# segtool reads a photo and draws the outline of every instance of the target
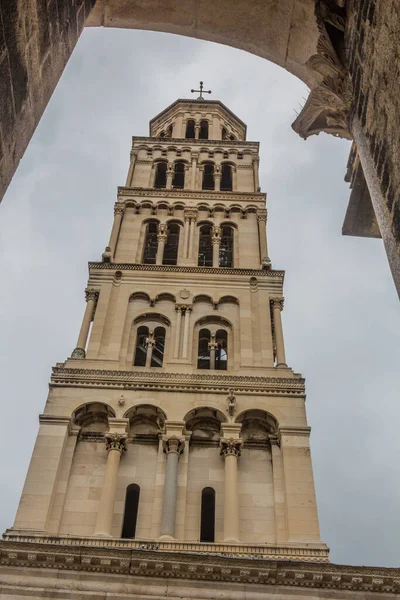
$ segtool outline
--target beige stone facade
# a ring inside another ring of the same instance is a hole
[[[54,368],[49,393],[15,523],[5,536],[10,540],[27,536],[126,539],[149,542],[182,543],[201,548],[203,543],[238,546],[247,554],[246,546],[285,546],[282,556],[312,551],[314,560],[327,561],[327,547],[320,540],[306,418],[304,380],[286,364],[281,318],[284,272],[272,270],[266,240],[266,198],[258,186],[259,144],[246,141],[246,125],[218,100],[178,100],[150,122],[150,138],[133,138],[129,170],[125,187],[119,188],[111,235],[101,263],[90,263],[85,312],[75,351],[69,359]],[[134,535],[123,535],[123,524],[130,510],[136,511]],[[133,510],[126,492],[131,485],[137,486],[139,498]],[[204,489],[213,496],[212,507],[204,514]],[[211,519],[209,534],[200,533]]]

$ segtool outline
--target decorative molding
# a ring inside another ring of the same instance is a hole
[[[131,188],[121,185],[118,189],[118,197],[131,197],[135,196],[146,197],[160,197],[164,199],[171,198],[182,198],[190,200],[202,200],[206,199],[213,200],[227,200],[233,202],[235,199],[239,201],[266,202],[266,193],[242,192],[236,191],[230,192],[196,190],[187,190],[177,189],[173,190],[150,188]]]
[[[306,65],[322,77],[322,82],[312,90],[301,112],[291,126],[303,139],[307,139],[310,135],[318,134],[324,132],[340,137],[351,140],[349,124],[349,114],[352,101],[351,86],[347,68],[343,62],[343,58],[339,56],[332,42],[325,23],[328,23],[330,27],[335,29],[337,37],[342,37],[342,44],[344,49],[344,17],[336,11],[331,4],[321,1],[316,4],[316,18],[319,35],[317,43],[317,53],[309,58]]]
[[[218,275],[222,274],[244,276],[254,276],[278,278],[284,278],[285,271],[281,270],[249,269],[213,267],[209,267],[166,265],[147,265],[135,263],[114,263],[88,262],[89,270],[120,270],[147,271],[185,273],[192,273],[211,274]]]
[[[228,375],[211,375],[178,373],[152,372],[120,370],[74,369],[57,366],[52,369],[51,385],[63,386],[68,385],[103,387],[107,386],[116,388],[121,387],[127,389],[169,389],[209,391],[214,391],[226,394],[232,388],[237,392],[256,392],[264,395],[280,393],[286,395],[297,395],[304,396],[305,390],[305,380],[301,378],[291,378],[248,376]]]

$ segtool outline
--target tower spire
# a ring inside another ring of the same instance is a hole
[[[199,98],[198,96],[197,100],[204,100],[203,95],[203,93],[207,93],[211,94],[213,92],[210,90],[203,90],[203,81],[200,81],[200,89],[198,90],[193,89],[192,88],[191,93],[200,93]]]

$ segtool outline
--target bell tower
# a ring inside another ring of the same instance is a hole
[[[284,271],[272,269],[266,234],[266,196],[259,187],[259,142],[246,141],[246,125],[220,101],[205,99],[201,84],[198,99],[178,99],[150,121],[149,137],[133,137],[126,184],[118,189],[110,238],[99,262],[90,262],[84,315],[75,349],[67,360],[53,368],[49,392],[15,522],[4,539],[63,544],[96,545],[125,548],[150,548],[328,562],[328,550],[320,539],[309,442],[310,431],[305,415],[305,380],[287,365],[282,325]]]

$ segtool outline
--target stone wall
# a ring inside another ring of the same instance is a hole
[[[48,102],[84,26],[83,25],[96,0],[16,0],[12,2],[6,0],[0,0],[0,190],[1,199],[25,149]]]
[[[400,182],[400,137],[399,132],[400,114],[400,4],[395,0],[350,0],[347,11],[346,45],[349,70],[353,85],[354,103],[351,119],[358,118],[364,131],[379,181],[384,203],[383,209],[392,234],[395,239],[398,251],[400,251],[400,200],[399,196]]]

